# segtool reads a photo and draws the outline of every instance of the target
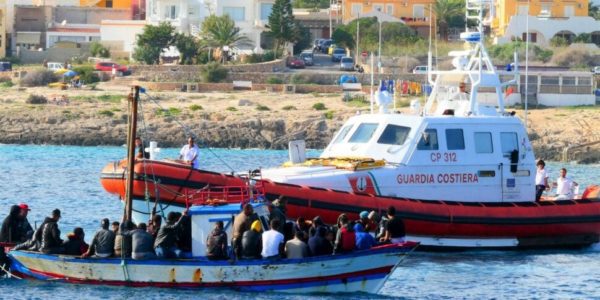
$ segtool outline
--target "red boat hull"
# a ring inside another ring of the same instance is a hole
[[[263,185],[267,198],[271,200],[284,196],[287,201],[287,216],[292,219],[302,216],[308,219],[318,215],[326,222],[334,224],[339,214],[346,213],[352,218],[358,218],[358,212],[374,210],[383,213],[390,206],[394,206],[404,221],[408,235],[441,238],[460,238],[475,239],[514,238],[519,241],[518,246],[548,246],[585,245],[598,242],[600,235],[600,200],[597,196],[593,199],[531,202],[484,203],[462,202],[426,201],[393,197],[386,197],[287,184],[263,180]],[[234,186],[244,184],[240,178],[229,175],[201,170],[192,170],[187,166],[172,163],[148,161],[144,164],[137,162],[135,168],[134,197],[142,199],[147,192],[153,200],[157,190],[161,202],[185,207],[185,196],[209,184],[213,186]],[[124,170],[109,165],[103,170],[102,183],[106,191],[123,196],[125,192]],[[155,185],[152,180],[144,180],[144,173],[162,183]]]

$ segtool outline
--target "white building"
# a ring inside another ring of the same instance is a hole
[[[180,32],[191,34],[193,35],[198,33],[202,22],[208,15],[215,14],[219,16],[227,14],[236,22],[236,26],[251,40],[253,45],[241,48],[247,51],[259,51],[262,42],[261,33],[266,30],[265,26],[268,22],[268,18],[271,12],[274,0],[249,0],[244,1],[234,0],[149,0],[146,2],[147,8],[147,21],[151,24],[155,25],[163,21],[168,21]]]
[[[527,26],[529,27],[530,41],[541,46],[547,46],[551,39],[556,36],[560,36],[570,40],[575,36],[584,33],[591,34],[593,43],[600,43],[600,22],[591,17],[583,16],[577,16],[561,18],[548,18],[536,16],[516,15],[511,18],[503,36],[497,37],[495,42],[500,44],[510,42],[513,38],[526,39],[525,33]]]
[[[100,28],[100,34],[102,43],[112,49],[113,44],[115,46],[115,50],[126,52],[129,54],[133,53],[136,43],[136,39],[137,35],[142,33],[147,21],[142,20],[102,20]]]

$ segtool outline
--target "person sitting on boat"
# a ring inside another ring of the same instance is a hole
[[[542,195],[544,191],[548,188],[549,188],[548,179],[548,173],[546,168],[545,170],[545,163],[544,161],[540,159],[536,164],[537,168],[535,180],[536,188],[536,201],[540,201]]]
[[[557,196],[554,200],[569,200],[574,198],[574,194],[573,192],[574,188],[578,186],[578,183],[574,181],[569,177],[567,177],[567,171],[565,168],[561,168],[560,173],[560,177],[556,180],[558,181],[552,185],[557,188]]]
[[[238,214],[234,219],[233,226],[232,238],[232,242],[234,253],[237,258],[241,258],[241,242],[242,236],[246,231],[250,229],[251,224],[256,220],[258,220],[258,216],[254,212],[252,205],[248,203],[243,206],[243,211]]]
[[[281,225],[279,219],[272,219],[270,222],[270,230],[266,231],[262,234],[262,249],[261,256],[265,259],[272,259],[281,257],[282,253],[284,253],[284,238],[283,234],[278,231]]]
[[[116,233],[115,237],[114,250],[114,255],[117,257],[130,258],[132,254],[132,239],[130,235],[123,235],[123,231],[124,232],[135,230],[135,225],[132,221],[124,220],[119,224],[119,229]]]
[[[369,226],[365,228],[366,233],[367,232],[372,232],[376,235],[377,235],[379,227],[379,223],[381,219],[379,215],[376,211],[372,210],[373,211],[370,211],[367,218],[368,218],[369,222]]]
[[[80,227],[75,227],[72,233],[67,234],[67,240],[63,244],[64,251],[63,254],[80,256],[85,253],[89,249],[89,245],[85,242],[84,237],[85,237],[84,230]]]
[[[270,202],[267,206],[269,213],[269,221],[276,219],[279,221],[279,224],[285,224],[286,222],[286,217],[280,209],[271,203]],[[279,228],[279,232],[283,234],[284,232],[284,226],[281,226],[281,228]]]
[[[42,237],[39,251],[43,253],[50,254],[56,254],[64,252],[62,246],[63,241],[60,237],[60,231],[58,227],[58,222],[61,217],[60,210],[56,209],[53,212],[51,217],[44,221],[44,224],[42,228]]]
[[[308,234],[303,231],[299,230],[295,232],[295,237],[285,243],[284,250],[287,259],[297,259],[304,258],[309,256],[309,249],[308,245],[304,242],[306,234]]]
[[[254,220],[249,230],[246,230],[243,234],[241,238],[241,259],[260,259],[262,250],[262,226],[260,220]]]
[[[398,243],[403,243],[405,240],[405,228],[404,223],[400,217],[396,216],[396,210],[394,206],[390,206],[387,210],[386,214],[388,219],[386,226],[385,234],[380,240],[380,242],[397,244]]]
[[[350,222],[346,214],[342,214],[344,215],[340,218],[339,227],[336,236],[334,250],[335,254],[351,252],[355,249],[356,241],[356,235],[354,231],[354,222]]]
[[[322,226],[326,226],[322,220],[320,216],[315,216],[317,217],[314,217],[311,223],[311,227],[309,229],[309,239],[314,236],[316,235],[318,228]]]
[[[227,251],[227,235],[224,230],[224,226],[223,221],[217,221],[213,230],[212,230],[207,238],[206,245],[207,243],[207,258],[210,260],[224,260],[228,258]]]
[[[101,226],[100,230],[96,232],[91,243],[89,249],[81,257],[88,257],[93,255],[102,258],[110,257],[114,254],[115,235],[114,231],[110,230],[109,229],[110,222],[108,218],[101,219]]]
[[[362,250],[369,249],[374,246],[376,242],[373,236],[367,232],[366,233],[362,223],[356,223],[354,226],[355,235],[356,235],[355,249],[358,250]]]
[[[180,157],[178,157],[186,163],[189,164],[195,169],[199,169],[199,162],[198,157],[200,150],[198,146],[194,144],[194,138],[190,136],[188,139],[188,144],[184,145],[180,151]]]
[[[150,157],[150,153],[147,151],[145,149],[144,143],[140,137],[136,137],[135,140],[135,146],[137,150],[135,159],[147,159]]]
[[[363,227],[363,231],[370,232],[370,231],[374,231],[376,227],[374,223],[369,219],[369,212],[365,211],[361,211],[359,215],[359,219],[354,223],[361,224]]]
[[[192,258],[192,229],[191,218],[183,218],[181,222],[180,228],[177,233],[176,244],[177,248],[181,250],[181,254],[180,258]],[[181,213],[176,211],[177,218],[181,218]]]
[[[31,238],[34,232],[33,228],[29,222],[27,216],[30,210],[31,210],[28,205],[24,203],[19,203],[20,212],[18,218],[17,226],[18,230],[18,239],[23,242]]]
[[[149,221],[149,225],[147,229],[147,232],[152,235],[154,241],[155,240],[156,240],[157,235],[162,223],[162,216],[158,215],[153,212]]]
[[[115,221],[111,223],[111,229],[115,234],[116,235],[117,235],[119,230],[120,224],[120,222],[116,221]]]
[[[12,205],[9,214],[4,220],[0,232],[0,242],[17,243],[21,242],[18,236],[18,217],[21,210],[18,205]]]
[[[309,240],[308,244],[311,256],[331,255],[333,252],[333,246],[331,242],[327,238],[328,231],[327,227],[323,226],[316,227],[316,232]]]
[[[147,230],[147,226],[144,222],[140,223],[134,228],[130,230],[121,229],[121,235],[124,237],[131,237],[131,257],[136,260],[148,259],[155,258],[154,247],[154,238]]]
[[[61,213],[59,209],[54,209],[50,217],[46,217],[42,223],[33,234],[31,238],[25,242],[17,245],[12,250],[23,250],[36,251],[40,251],[42,244],[44,230],[47,222],[56,222],[60,217]]]
[[[178,219],[176,212],[169,212],[167,216],[167,220],[166,224],[162,226],[158,232],[154,245],[156,256],[159,258],[182,258],[182,250],[177,247],[176,242],[178,232],[183,224],[185,218],[187,218],[188,213],[187,208]]]
[[[312,223],[311,221],[307,221],[304,217],[298,217],[295,223],[294,224],[294,232],[296,232],[300,231],[304,232],[304,237],[303,242],[308,242],[309,235],[309,231],[311,227]]]

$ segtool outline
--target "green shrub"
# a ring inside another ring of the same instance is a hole
[[[20,81],[20,85],[26,87],[45,86],[50,83],[58,81],[59,77],[51,71],[43,69],[37,69],[39,70],[34,70],[30,72]]]
[[[307,84],[311,83],[311,82],[310,78],[306,75],[300,74],[295,74],[291,76],[290,81],[291,84]]]
[[[29,104],[47,104],[48,102],[47,98],[45,96],[32,94],[26,99],[26,103]]]
[[[113,117],[114,116],[114,112],[110,110],[102,110],[98,112],[98,115],[103,116],[109,117]]]
[[[550,45],[554,47],[564,47],[569,45],[569,44],[568,40],[561,36],[554,36],[550,41]]]
[[[333,119],[334,113],[333,111],[327,111],[324,115],[325,118],[329,120]]]
[[[327,109],[325,105],[326,104],[324,104],[320,102],[316,103],[312,106],[313,109],[318,110],[325,110]]]
[[[96,41],[91,43],[89,49],[91,55],[95,57],[99,57],[106,58],[110,57],[110,50],[102,45],[101,43]]]
[[[261,105],[257,105],[256,108],[256,110],[261,111],[270,111],[270,108],[266,106]]]
[[[202,77],[204,82],[210,82],[212,83],[221,82],[226,79],[229,70],[225,68],[220,64],[216,62],[211,62],[202,67],[201,72]]]
[[[237,108],[235,107],[227,107],[226,110],[234,112],[235,111],[237,111]]]
[[[203,107],[201,105],[193,104],[189,106],[189,108],[192,112],[193,111],[203,110]]]
[[[181,110],[179,108],[173,107],[171,107],[167,109],[158,109],[156,112],[156,116],[161,116],[165,117],[172,116],[176,116],[181,114]]]
[[[1,81],[0,84],[0,88],[9,88],[13,86],[14,84],[13,85],[12,81]]]
[[[105,94],[98,96],[97,99],[104,102],[119,103],[123,98],[123,96],[121,95],[114,95],[108,94]]]
[[[100,81],[100,78],[98,74],[97,74],[92,66],[80,66],[75,68],[72,70],[76,72],[79,74],[80,78],[85,84],[89,84],[96,83]]]
[[[284,106],[282,109],[282,110],[287,111],[293,110],[297,110],[298,109],[294,106],[292,105],[286,105],[288,106]]]
[[[282,84],[285,82],[280,78],[275,76],[271,76],[267,78],[266,81],[267,84]]]

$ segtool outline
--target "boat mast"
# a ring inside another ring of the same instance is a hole
[[[135,140],[137,128],[137,110],[138,106],[140,86],[134,86],[132,89],[133,92],[129,94],[128,100],[130,101],[131,109],[131,113],[129,119],[128,130],[129,128],[127,141],[128,151],[127,160],[128,164],[127,169],[127,179],[125,203],[125,220],[132,221],[132,202],[133,180],[134,174],[135,152]]]

